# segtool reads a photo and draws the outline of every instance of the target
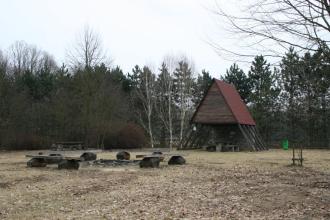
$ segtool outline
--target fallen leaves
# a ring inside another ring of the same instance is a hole
[[[159,169],[141,169],[137,166],[119,167],[104,167],[83,166],[79,171],[60,171],[55,168],[29,169],[15,162],[21,163],[21,158],[24,153],[11,154],[11,163],[7,161],[0,169],[0,187],[5,185],[0,190],[0,219],[134,219],[271,219],[281,219],[326,218],[330,216],[330,193],[329,189],[330,175],[323,167],[327,167],[329,163],[319,164],[314,162],[323,160],[310,158],[310,162],[316,165],[298,168],[286,166],[290,161],[283,160],[282,152],[276,151],[271,151],[263,153],[208,153],[191,151],[186,159],[189,164],[182,166],[169,166],[162,164]],[[104,152],[97,155],[106,158],[115,157],[113,153]],[[320,157],[328,157],[327,153],[312,151]]]

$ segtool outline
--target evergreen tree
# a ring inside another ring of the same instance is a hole
[[[327,140],[327,134],[328,126],[323,122],[327,122],[328,115],[327,110],[327,98],[329,94],[329,60],[327,54],[321,49],[313,54],[306,53],[301,60],[301,66],[302,70],[300,76],[299,86],[302,97],[302,103],[303,108],[301,112],[305,115],[303,123],[305,132],[307,138],[305,141],[309,147],[324,145],[328,145]],[[323,137],[320,138],[325,141],[321,144],[319,134],[323,133]]]
[[[194,90],[194,102],[196,106],[197,106],[205,95],[212,82],[212,78],[209,72],[205,70],[202,70],[202,73],[198,75],[197,80],[195,84],[196,88]]]
[[[314,61],[315,60],[316,65],[315,69],[315,73],[318,79],[316,83],[315,87],[317,91],[318,103],[319,101],[317,115],[316,119],[318,123],[317,129],[319,130],[317,137],[315,139],[319,141],[316,146],[321,147],[329,147],[330,127],[329,123],[330,113],[329,109],[330,97],[330,89],[330,53],[329,48],[325,47],[321,47],[313,56]]]
[[[287,138],[291,141],[297,138],[295,130],[298,127],[300,116],[296,113],[301,111],[299,111],[299,106],[301,94],[299,90],[299,85],[301,74],[301,63],[299,55],[294,51],[294,48],[290,48],[283,58],[280,65],[281,70],[280,75],[280,79],[282,90],[281,98],[282,104],[285,110],[286,116],[283,121],[284,128],[285,134],[285,138]]]
[[[221,76],[221,79],[226,82],[234,85],[241,97],[244,102],[247,103],[249,102],[249,98],[251,89],[251,84],[250,86],[249,80],[245,73],[244,73],[242,69],[241,70],[235,62],[226,72],[225,76]]]
[[[277,83],[277,76],[270,69],[270,64],[266,61],[262,55],[256,56],[252,64],[248,75],[251,87],[251,93],[250,98],[252,113],[257,122],[258,126],[260,129],[266,141],[266,142],[270,142],[271,138],[272,124],[274,116],[274,112],[276,111],[277,102],[277,98],[280,92]]]

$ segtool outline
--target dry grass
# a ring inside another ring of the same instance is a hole
[[[85,166],[77,171],[68,171],[58,170],[54,167],[40,168],[27,168],[25,155],[29,152],[13,152],[0,154],[0,219],[182,219],[247,219],[330,219],[330,151],[312,150],[305,151],[306,160],[303,168],[288,166],[291,162],[291,151],[272,150],[267,152],[213,153],[197,151],[182,152],[186,155],[188,164],[184,166],[168,166],[164,162],[160,169],[142,169],[133,166],[113,168],[109,167],[105,168]],[[107,159],[114,158],[115,153],[107,152],[98,153],[99,158]]]

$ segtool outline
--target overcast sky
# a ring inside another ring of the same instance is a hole
[[[215,5],[214,0],[93,0],[0,0],[1,5],[0,22],[1,31],[0,48],[4,50],[17,40],[23,40],[30,44],[34,44],[54,55],[59,63],[65,62],[65,51],[74,41],[77,34],[87,24],[100,34],[104,45],[116,65],[121,66],[125,72],[130,71],[135,64],[141,65],[150,64],[158,67],[163,57],[168,54],[185,54],[195,62],[196,70],[206,69],[215,77],[219,77],[232,63],[224,60],[216,54],[212,47],[205,42],[210,39],[220,42],[223,36],[214,16],[209,10]]]

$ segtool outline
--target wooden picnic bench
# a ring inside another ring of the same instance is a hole
[[[239,152],[239,146],[237,145],[225,145],[224,147],[233,152]]]
[[[207,146],[206,149],[208,151],[213,152],[217,151],[215,152],[224,152],[226,151],[239,152],[239,146],[234,144],[218,143],[219,144]]]
[[[86,148],[84,144],[84,142],[78,141],[68,141],[66,142],[57,142],[53,144],[52,143],[51,150],[57,151],[64,150],[85,150]]]

